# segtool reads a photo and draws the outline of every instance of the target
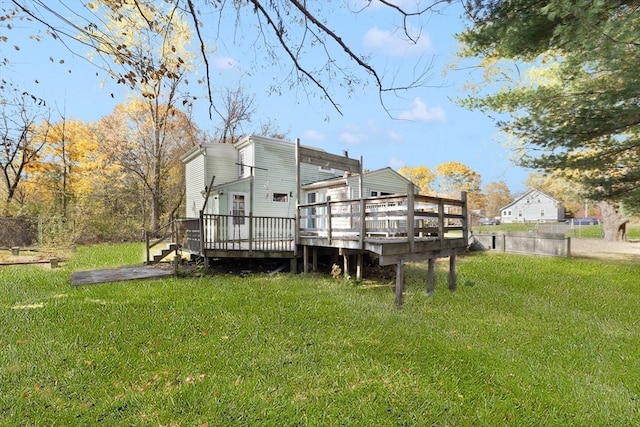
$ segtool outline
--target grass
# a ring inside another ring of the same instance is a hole
[[[436,293],[431,299],[425,296],[426,268],[416,264],[407,267],[404,310],[394,309],[392,283],[379,280],[354,284],[322,275],[226,276],[136,281],[71,288],[71,271],[141,263],[141,245],[82,246],[64,268],[13,267],[0,269],[0,308],[3,320],[0,330],[0,425],[266,425],[281,426],[300,425],[577,426],[637,425],[640,418],[640,335],[637,312],[640,301],[637,279],[640,267],[632,264],[486,253],[462,257],[458,263],[458,292],[446,291],[447,262],[438,263]]]

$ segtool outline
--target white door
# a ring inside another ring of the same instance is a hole
[[[248,193],[230,192],[228,198],[229,196],[228,206],[230,207],[228,228],[229,232],[229,240],[235,240],[248,239],[249,231],[249,204],[248,206],[249,200]]]

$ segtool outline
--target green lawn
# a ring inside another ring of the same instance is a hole
[[[411,264],[405,273],[407,285],[403,310],[395,310],[391,280],[366,281],[359,284],[332,279],[329,275],[276,275],[224,276],[123,282],[74,288],[69,285],[72,270],[140,263],[141,245],[81,247],[65,267],[54,271],[40,267],[0,268],[0,308],[3,321],[0,328],[0,425],[61,425],[238,426],[427,425],[450,426],[635,426],[640,422],[640,349],[638,265],[598,261],[485,253],[461,257],[458,263],[458,291],[451,294],[446,288],[447,262],[438,263],[436,293],[431,299],[425,296],[426,267]]]

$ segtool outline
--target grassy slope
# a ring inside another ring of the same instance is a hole
[[[640,266],[572,259],[559,259],[496,254],[478,254],[460,259],[458,292],[446,291],[446,262],[439,266],[435,297],[424,296],[425,268],[413,265],[407,273],[407,292],[403,311],[394,309],[391,283],[374,282],[356,285],[322,276],[231,276],[143,281],[70,288],[70,270],[136,263],[140,258],[140,245],[83,247],[66,268],[54,271],[33,267],[0,269],[0,308],[3,320],[0,330],[0,425],[179,425],[487,425],[634,425],[640,418],[640,334],[637,321],[640,292],[636,283]]]

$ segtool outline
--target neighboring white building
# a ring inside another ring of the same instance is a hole
[[[529,190],[501,209],[501,222],[506,223],[539,222],[556,222],[565,220],[565,213],[564,208],[561,202],[541,191],[533,189]]]

